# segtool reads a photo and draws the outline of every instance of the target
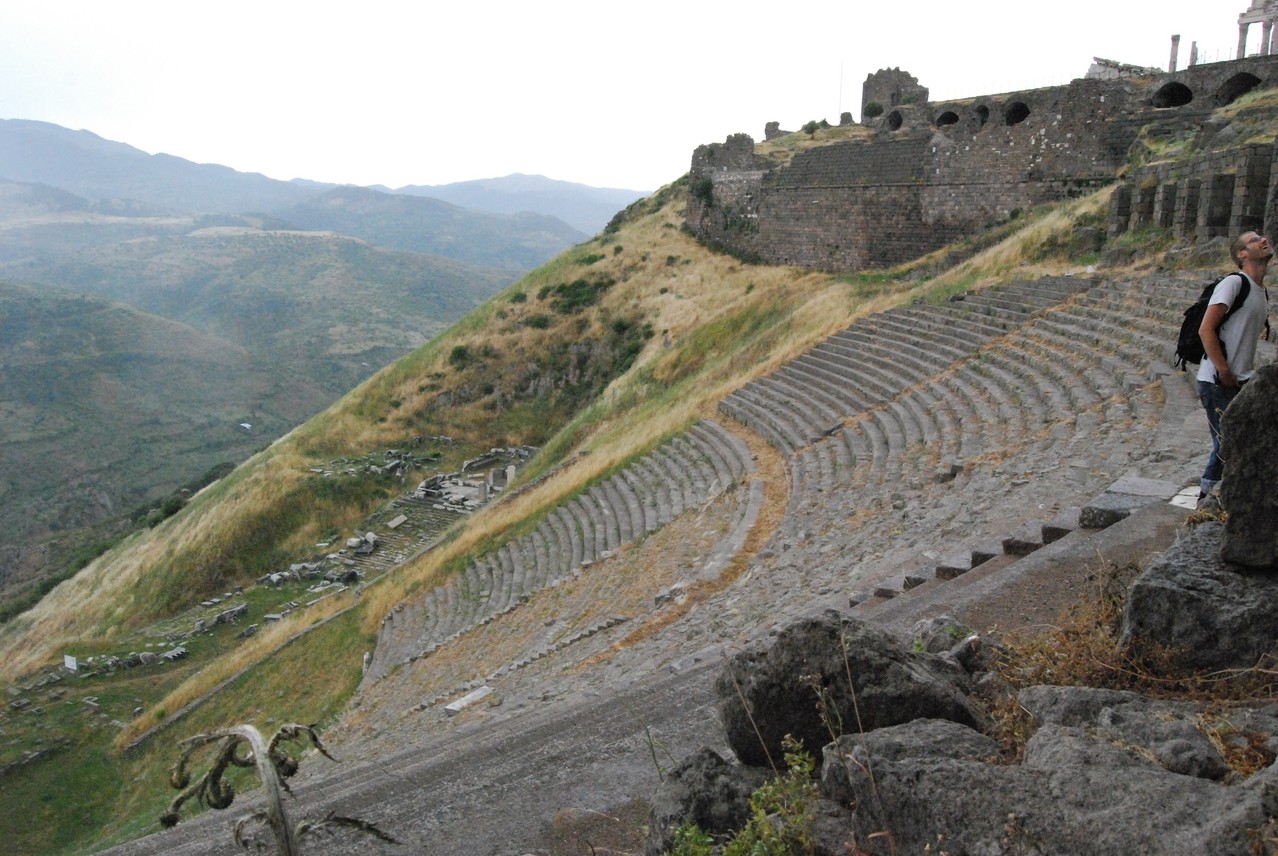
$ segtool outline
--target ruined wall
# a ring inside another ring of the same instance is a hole
[[[693,159],[688,224],[698,236],[760,261],[825,270],[846,270],[895,264],[980,231],[1018,211],[1084,194],[1115,181],[1140,131],[1170,137],[1200,128],[1213,110],[1256,88],[1278,85],[1278,57],[1257,57],[1143,77],[1074,80],[1069,85],[943,102],[901,103],[875,120],[876,135],[868,141],[840,142],[802,152],[782,166],[755,155],[751,138],[737,134],[725,143],[699,147]],[[1278,192],[1270,193],[1271,155],[1260,152],[1206,161],[1195,169],[1197,186],[1156,191],[1172,180],[1151,174],[1140,179],[1156,190],[1119,190],[1110,221],[1153,216],[1153,194],[1162,192],[1158,216],[1171,223],[1175,206],[1192,205],[1193,236],[1263,218],[1266,204],[1278,211]],[[893,69],[879,80],[885,91],[914,79]],[[1230,210],[1224,227],[1196,225],[1220,221],[1222,205]]]
[[[1168,164],[1156,164],[1132,170],[1111,198],[1107,232],[1112,236],[1151,226],[1171,229],[1178,239],[1200,240],[1221,236],[1235,236],[1249,230],[1266,230],[1268,200],[1272,197],[1278,173],[1273,167],[1276,146],[1272,144],[1252,144],[1210,153]]]
[[[867,116],[866,109],[868,105],[875,104],[885,112],[890,109],[904,105],[928,102],[929,89],[919,84],[918,79],[899,68],[880,70],[867,76],[862,88],[862,123],[873,121],[876,116]]]

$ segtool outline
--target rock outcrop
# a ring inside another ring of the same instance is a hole
[[[830,612],[783,630],[769,647],[739,655],[727,665],[716,687],[729,744],[745,766],[733,772],[719,756],[694,755],[663,787],[654,804],[648,853],[664,852],[680,824],[691,821],[724,838],[735,828],[725,819],[744,816],[742,788],[768,771],[752,769],[780,758],[780,736],[790,733],[821,752],[819,805],[809,806],[814,853],[1083,853],[1119,856],[1138,852],[1240,854],[1270,851],[1278,810],[1278,767],[1271,763],[1245,780],[1225,756],[1245,752],[1271,761],[1278,752],[1278,704],[1235,707],[1226,713],[1198,702],[1152,699],[1133,692],[1081,687],[1035,686],[1020,691],[1016,702],[1032,716],[1034,729],[1018,762],[989,733],[978,688],[999,682],[986,669],[979,642],[944,617],[921,625],[909,644],[839,613]],[[1263,620],[1278,613],[1278,577],[1244,573],[1220,559],[1220,524],[1203,524],[1151,567],[1132,589],[1124,624],[1129,645],[1175,633],[1181,642],[1178,668],[1214,668],[1268,654],[1278,638],[1278,622]],[[830,721],[842,724],[843,736],[828,740]]]
[[[1229,513],[1223,535],[1221,555],[1225,561],[1250,567],[1278,570],[1278,493],[1275,489],[1275,479],[1278,475],[1278,432],[1273,429],[1278,423],[1278,364],[1260,368],[1255,377],[1246,385],[1226,411],[1222,419],[1222,459],[1226,465],[1221,490],[1222,505]]]
[[[730,746],[744,764],[768,767],[783,762],[783,738],[788,734],[810,749],[829,743],[832,733],[880,728],[923,718],[945,719],[975,727],[989,723],[987,717],[965,692],[969,675],[951,658],[907,650],[885,631],[830,611],[819,617],[799,622],[783,630],[771,648],[744,652],[731,660],[716,684],[721,716]]]

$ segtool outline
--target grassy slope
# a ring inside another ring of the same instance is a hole
[[[544,445],[528,474],[553,473],[533,490],[479,513],[450,541],[369,590],[352,612],[272,655],[286,637],[347,605],[331,600],[186,669],[173,672],[137,692],[147,711],[116,740],[118,744],[246,666],[262,663],[164,740],[151,740],[141,755],[115,756],[102,743],[114,735],[100,734],[20,775],[25,798],[40,800],[39,777],[97,752],[98,764],[120,765],[118,787],[90,801],[103,824],[62,845],[71,853],[88,841],[143,832],[166,795],[154,772],[171,758],[171,738],[223,723],[278,717],[313,722],[335,715],[358,679],[358,661],[330,652],[366,650],[381,619],[406,593],[439,579],[475,549],[498,542],[520,525],[700,416],[711,415],[718,398],[865,313],[939,289],[975,287],[1007,273],[1029,274],[1021,248],[1053,246],[1043,233],[1067,229],[1080,212],[1095,218],[1104,199],[1077,204],[1073,214],[1026,221],[1026,231],[936,280],[908,276],[902,271],[843,277],[745,264],[707,251],[682,232],[682,188],[676,185],[633,207],[621,228],[566,253],[481,307],[443,336],[382,371],[317,417],[262,452],[154,530],[133,537],[53,591],[38,607],[0,630],[0,661],[9,680],[67,651],[115,651],[151,623],[300,555],[324,533],[352,525],[387,497],[377,489],[336,495],[318,489],[307,468],[334,456],[396,445],[417,434],[449,433],[475,448],[520,441]],[[331,653],[306,658],[318,679],[301,712],[283,701],[280,664],[314,647]],[[554,307],[575,282],[600,284],[597,303],[570,311]],[[1040,272],[1057,272],[1062,260],[1045,259]],[[39,841],[46,823],[25,831]]]

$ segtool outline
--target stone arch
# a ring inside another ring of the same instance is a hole
[[[899,110],[892,110],[885,118],[885,124],[888,129],[894,131],[898,130],[902,127],[903,121],[903,116]]]
[[[990,108],[983,104],[974,107],[971,112],[973,130],[979,130],[985,126],[989,119],[990,113]]]
[[[1216,91],[1214,95],[1215,106],[1225,106],[1259,86],[1262,81],[1254,75],[1246,72],[1241,72],[1227,79]]]
[[[1011,103],[1005,108],[1003,116],[1005,125],[1009,126],[1013,126],[1025,121],[1030,115],[1031,111],[1028,105],[1022,101],[1016,101]]]
[[[952,110],[945,110],[938,115],[935,120],[936,127],[943,127],[957,124],[959,121],[959,116]]]
[[[1152,106],[1159,109],[1180,107],[1189,104],[1194,98],[1193,92],[1183,83],[1172,81],[1162,86],[1153,96],[1151,102]]]

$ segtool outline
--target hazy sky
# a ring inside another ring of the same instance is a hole
[[[1190,41],[1198,41],[1202,61],[1232,58],[1245,0],[1073,0],[1057,3],[1029,0],[876,2],[808,0],[765,4],[662,0],[414,3],[241,0],[1,0],[0,5],[0,118],[36,119],[84,130],[137,147],[269,176],[368,185],[440,184],[521,172],[604,187],[651,190],[686,173],[694,147],[743,131],[760,140],[768,120],[793,131],[812,118],[838,122],[842,110],[859,116],[861,83],[876,69],[900,66],[929,87],[934,100],[1060,84],[1084,75],[1094,56],[1166,69],[1172,33],[1181,34],[1180,66],[1188,64]],[[1260,26],[1251,27],[1251,51],[1260,43]]]

